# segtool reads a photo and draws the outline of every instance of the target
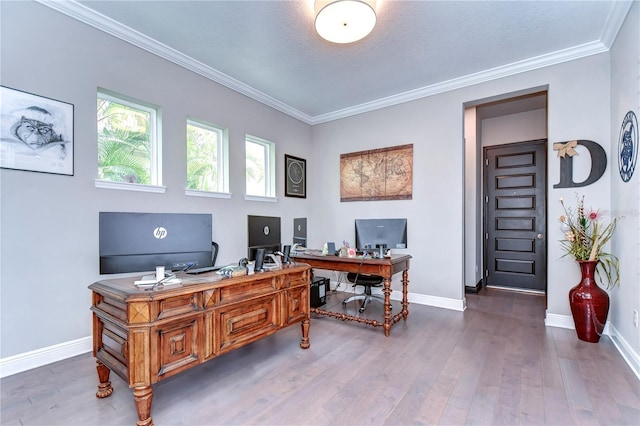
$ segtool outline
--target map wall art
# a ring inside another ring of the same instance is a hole
[[[398,200],[412,200],[413,154],[413,144],[403,145],[344,154],[340,154],[340,196],[342,202],[355,201]]]

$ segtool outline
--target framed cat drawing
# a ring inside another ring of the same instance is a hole
[[[74,176],[74,151],[73,142],[74,120],[74,105],[3,86],[0,87],[0,168]]]

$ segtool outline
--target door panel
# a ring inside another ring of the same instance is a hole
[[[546,140],[534,141],[484,148],[485,167],[484,180],[485,202],[485,285],[541,291],[545,291],[546,285]]]

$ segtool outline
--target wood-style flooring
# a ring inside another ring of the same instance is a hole
[[[380,328],[313,315],[310,333],[311,349],[299,349],[300,329],[298,324],[271,336],[154,385],[152,415],[156,425],[417,425],[429,424],[456,425],[640,425],[640,382],[605,335],[597,345],[579,341],[574,331],[544,326],[544,297],[484,288],[479,294],[467,294],[468,310],[461,312],[410,304],[408,321],[396,324],[387,338]],[[1,379],[0,421],[1,425],[135,425],[137,418],[131,391],[115,373],[110,374],[115,391],[109,398],[96,399],[97,378],[94,358],[86,354]],[[342,294],[331,294],[330,308],[341,309]],[[373,301],[365,314],[380,315],[382,305]],[[394,312],[400,306],[394,301]]]

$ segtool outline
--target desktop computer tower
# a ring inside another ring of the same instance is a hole
[[[314,278],[311,284],[310,299],[310,307],[316,308],[326,304],[326,296],[330,290],[330,279],[322,277]]]

